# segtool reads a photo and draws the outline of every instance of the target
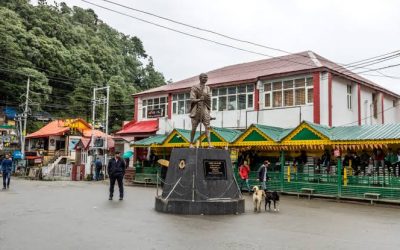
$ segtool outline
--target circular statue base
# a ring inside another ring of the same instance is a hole
[[[240,214],[245,212],[245,203],[244,199],[215,200],[203,201],[199,201],[177,200],[164,200],[160,197],[156,197],[155,202],[155,207],[156,211],[161,212],[174,214],[195,215],[217,215],[236,214]]]

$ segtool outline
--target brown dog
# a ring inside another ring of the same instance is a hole
[[[260,212],[261,210],[261,203],[263,199],[265,196],[265,192],[264,190],[260,190],[258,186],[254,186],[253,189],[253,198],[254,212]]]

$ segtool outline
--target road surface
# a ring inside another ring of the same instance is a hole
[[[246,249],[400,249],[400,207],[349,203],[340,203],[330,200],[307,199],[290,196],[282,196],[280,212],[263,212],[256,215],[252,210],[251,197],[246,195],[246,213],[242,215],[216,216],[184,216],[161,214],[154,210],[155,187],[126,187],[125,201],[108,201],[107,184],[100,182],[46,182],[19,180],[13,178],[10,190],[0,192],[0,250],[27,249],[31,250],[40,249],[157,249]]]

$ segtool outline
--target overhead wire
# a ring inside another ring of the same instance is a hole
[[[159,15],[146,11],[135,8],[108,0],[101,0],[101,1],[117,6],[137,12],[161,19],[170,22],[197,30],[215,35],[232,40],[238,42],[244,43],[263,48],[280,52],[287,54],[294,54],[286,50],[281,49],[272,47],[246,40],[233,37],[233,36],[228,35],[208,29],[192,25],[179,21]],[[102,8],[112,11],[114,11],[106,7],[95,4],[86,0],[82,0],[82,1],[96,6]],[[347,64],[338,64],[338,68],[345,66],[351,66],[352,62]],[[327,62],[331,63],[331,61],[322,58],[318,58],[318,60]],[[295,55],[298,56],[309,58],[308,56],[300,54]],[[358,68],[366,68],[362,66],[358,65]],[[356,62],[360,63],[366,60],[362,60]],[[125,14],[123,13],[117,12],[120,14]],[[394,52],[400,52],[398,50]],[[273,57],[269,55],[265,56]],[[137,19],[139,18],[131,17]],[[391,54],[391,52],[386,54]],[[150,23],[154,25],[154,23]],[[367,68],[366,69],[371,70]]]
[[[53,73],[57,75],[59,75],[64,77],[66,78],[59,78],[59,80],[74,81],[78,81],[78,79],[74,79],[54,71],[48,70],[50,69],[46,69],[33,65],[24,65],[27,67],[32,68],[39,69],[43,71],[45,71],[49,73]],[[8,58],[1,55],[0,54],[0,58],[2,58],[11,61],[21,64],[22,62],[15,59]],[[56,78],[58,77],[54,77],[52,78]]]

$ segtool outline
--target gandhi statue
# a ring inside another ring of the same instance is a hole
[[[193,143],[196,130],[199,124],[201,123],[204,125],[209,147],[211,147],[210,132],[210,122],[211,118],[210,114],[211,108],[211,92],[209,87],[205,85],[208,79],[207,74],[203,73],[199,77],[200,83],[192,87],[190,93],[191,108],[190,109],[190,115],[192,126],[190,142],[190,147],[192,148],[194,147]]]

